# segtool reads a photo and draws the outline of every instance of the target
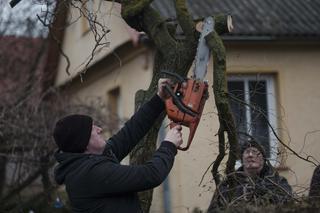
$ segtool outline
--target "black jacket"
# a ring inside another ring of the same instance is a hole
[[[320,165],[319,165],[315,168],[311,181],[309,195],[310,198],[314,198],[319,199],[320,197]]]
[[[287,202],[292,199],[292,189],[285,178],[279,175],[278,172],[274,171],[273,167],[266,161],[264,166],[259,177],[251,178],[244,174],[243,167],[241,167],[237,170],[235,174],[235,184],[234,188],[231,188],[228,179],[224,180],[218,187],[215,192],[213,200],[212,200],[208,210],[211,212],[217,209],[225,208],[226,206],[239,205],[247,204],[257,206],[273,204],[282,204]],[[230,193],[232,189],[234,189],[234,193],[232,197],[230,197]]]
[[[177,150],[174,144],[166,141],[162,142],[150,161],[142,165],[121,165],[120,162],[142,138],[146,134],[162,111],[164,110],[164,103],[158,96],[154,96],[151,100],[141,107],[124,126],[120,131],[108,140],[103,154],[99,155],[78,153],[69,153],[57,152],[55,156],[59,164],[55,169],[55,179],[58,184],[65,184],[68,195],[74,212],[108,212],[113,213],[142,212],[136,192],[150,189],[157,186],[162,183],[167,176],[172,167]]]

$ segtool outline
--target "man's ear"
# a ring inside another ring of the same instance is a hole
[[[88,144],[86,147],[84,153],[88,152],[89,150],[88,149],[90,142],[90,138]]]

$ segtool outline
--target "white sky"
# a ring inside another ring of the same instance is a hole
[[[44,12],[47,7],[44,2],[48,1],[34,0],[21,0],[19,4],[18,4],[12,9],[9,4],[10,0],[0,0],[0,35],[6,35],[29,36],[35,37],[40,36],[47,36],[47,31],[40,21],[39,21],[37,17],[37,13],[40,17],[44,16]],[[32,26],[32,24],[33,23],[36,25]]]

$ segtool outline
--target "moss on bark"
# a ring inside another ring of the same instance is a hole
[[[213,88],[216,106],[218,111],[219,123],[220,125],[218,134],[219,138],[219,154],[216,159],[215,163],[213,164],[212,173],[216,183],[216,186],[220,181],[219,179],[218,168],[225,154],[225,139],[224,132],[227,132],[228,140],[229,145],[230,149],[227,162],[226,173],[228,176],[234,172],[235,164],[237,157],[237,151],[238,143],[236,135],[236,130],[234,120],[231,109],[229,105],[227,84],[226,73],[226,51],[224,46],[222,40],[218,34],[215,31],[206,36],[206,40],[208,45],[212,51],[213,58],[214,62],[213,81]],[[233,185],[235,181],[231,181],[231,185]],[[232,197],[232,190],[231,195]]]
[[[195,25],[188,11],[184,0],[176,0],[175,5],[177,13],[177,20],[185,35],[185,40],[177,40],[174,36],[172,25],[168,26],[164,19],[153,9],[149,5],[153,0],[125,0],[121,2],[123,7],[122,16],[129,25],[139,31],[144,31],[155,44],[156,50],[154,61],[153,75],[149,87],[146,91],[140,90],[136,93],[135,102],[135,111],[155,94],[160,73],[163,70],[174,72],[182,76],[186,76],[193,62],[196,52],[199,34],[195,29]],[[156,141],[159,128],[165,115],[163,114],[149,132],[135,148],[130,155],[130,164],[141,164],[150,159],[156,148]],[[213,45],[215,54],[213,57],[219,59],[215,61],[216,73],[221,72],[221,74],[216,74],[219,83],[223,77],[219,75],[225,75],[225,54],[224,49],[217,49],[216,45]],[[219,92],[215,91],[215,95],[219,95],[218,101],[220,110],[219,117],[225,115],[228,110],[225,92],[227,83],[223,82],[222,87],[217,84],[219,88]],[[215,28],[217,35],[214,35],[214,40],[220,34],[227,32],[227,16],[219,15],[214,17],[216,23]],[[139,196],[141,201],[142,207],[145,212],[149,212],[152,198],[152,190],[143,192]],[[221,130],[231,129],[229,122],[221,122],[223,125]],[[230,135],[228,140],[235,140]],[[224,46],[221,41],[219,48]],[[219,120],[224,121],[225,117]]]

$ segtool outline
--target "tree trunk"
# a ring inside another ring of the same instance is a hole
[[[7,161],[7,157],[3,156],[1,156],[0,159],[0,199],[3,195],[4,188],[6,181],[6,169]]]
[[[43,192],[46,197],[46,200],[49,202],[53,201],[54,197],[53,196],[53,190],[54,188],[52,183],[50,179],[49,172],[49,170],[52,165],[52,162],[51,165],[47,156],[45,156],[44,158],[43,156],[41,163],[42,161],[41,168],[41,179],[43,187]]]
[[[177,15],[177,20],[184,34],[184,39],[176,40],[175,33],[175,26],[166,24],[165,20],[153,9],[149,5],[153,0],[133,0],[129,1],[125,0],[117,2],[122,3],[122,9],[121,13],[124,20],[133,28],[139,31],[144,31],[148,36],[150,40],[154,42],[156,50],[154,61],[153,76],[147,91],[140,90],[136,93],[135,100],[135,111],[155,94],[158,80],[160,77],[160,72],[164,70],[176,73],[184,77],[186,76],[194,60],[196,52],[199,35],[195,28],[195,24],[186,7],[185,0],[178,0],[174,1]],[[150,159],[156,148],[156,142],[158,131],[165,115],[162,115],[151,130],[135,148],[131,153],[130,158],[130,164],[143,164]],[[224,15],[214,16],[215,22],[215,26],[216,36],[229,31],[228,21],[228,17]],[[152,199],[152,190],[150,190],[139,194],[143,210],[149,212]],[[225,75],[225,66],[220,67],[221,61],[217,59],[218,65],[217,72],[222,72],[221,75]],[[224,122],[223,130],[228,129],[227,134],[232,133],[231,127],[228,122]],[[226,89],[216,94],[226,95]],[[221,52],[213,55],[219,59]],[[233,138],[232,135],[229,135],[229,140]],[[219,109],[224,107],[220,103]],[[232,166],[232,159],[229,167]],[[217,49],[212,46],[215,51]],[[224,117],[219,120],[224,120]],[[224,98],[222,102],[226,101]],[[226,114],[221,113],[222,116]],[[222,99],[217,99],[218,101]]]
[[[230,184],[232,189],[235,182],[231,174],[234,173],[235,163],[237,159],[238,142],[236,132],[235,124],[231,109],[229,105],[227,84],[226,71],[226,51],[221,38],[216,32],[213,32],[206,37],[208,45],[212,51],[214,63],[213,80],[213,88],[216,106],[218,111],[219,123],[220,125],[218,133],[219,141],[219,153],[213,165],[212,170],[212,174],[217,187],[220,182],[220,176],[218,172],[218,168],[225,154],[225,132],[227,133],[229,146],[230,147],[227,164],[226,170],[226,174],[230,179]],[[213,195],[210,206],[214,204],[214,197]],[[231,189],[229,196],[232,197],[234,192]]]

